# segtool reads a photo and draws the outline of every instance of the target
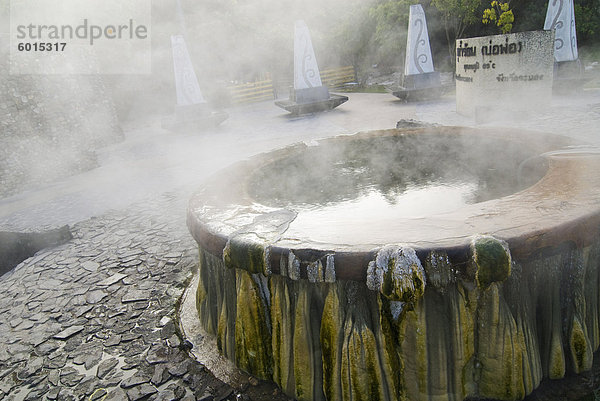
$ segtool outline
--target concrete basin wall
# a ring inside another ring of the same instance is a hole
[[[397,237],[397,242],[337,244],[294,235],[294,214],[289,210],[274,210],[250,200],[245,183],[249,173],[274,158],[287,157],[294,149],[261,156],[219,175],[193,198],[188,209],[188,225],[200,249],[199,282],[196,305],[203,329],[217,338],[218,350],[242,369],[261,378],[275,381],[287,394],[301,400],[462,400],[468,397],[518,400],[533,392],[544,378],[557,379],[589,370],[600,343],[600,179],[596,173],[600,167],[600,157],[594,149],[565,148],[568,144],[557,138],[543,137],[538,148],[548,162],[548,171],[538,183],[515,194],[469,206],[458,211],[417,221],[424,229],[390,229],[390,238]],[[402,132],[383,131],[367,135],[396,135]]]
[[[477,279],[478,266],[473,256],[466,261],[453,262],[445,252],[430,252],[421,263],[426,281],[422,295],[402,293],[403,301],[368,288],[366,283],[352,280],[339,280],[333,283],[295,280],[279,275],[266,276],[226,265],[221,258],[201,250],[197,308],[203,327],[217,338],[219,350],[243,369],[263,379],[275,381],[289,395],[302,400],[432,400],[461,400],[468,396],[510,400],[522,399],[536,388],[544,377],[555,379],[564,377],[567,372],[580,373],[591,369],[594,353],[600,344],[599,308],[600,300],[599,284],[600,242],[579,248],[568,242],[552,250],[542,250],[527,260],[511,262],[510,276],[504,281],[490,283],[485,289]]]

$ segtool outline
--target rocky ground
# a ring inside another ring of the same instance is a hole
[[[185,203],[180,195],[171,193],[122,211],[116,211],[76,224],[72,229],[74,239],[62,246],[40,252],[0,279],[0,362],[0,400],[215,400],[286,399],[274,385],[253,380],[234,388],[217,379],[200,364],[187,355],[191,344],[182,341],[177,325],[176,307],[197,263],[194,243],[187,231],[184,220]]]

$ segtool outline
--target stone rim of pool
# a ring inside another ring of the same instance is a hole
[[[337,278],[364,281],[369,263],[379,249],[390,243],[414,248],[419,255],[434,250],[441,250],[455,255],[467,252],[472,238],[477,235],[489,235],[507,242],[513,257],[525,257],[535,251],[562,243],[567,238],[579,245],[588,244],[592,239],[600,220],[600,177],[596,174],[600,166],[600,153],[562,136],[519,130],[455,127],[429,127],[418,129],[399,129],[371,131],[325,139],[311,144],[299,144],[259,155],[234,165],[218,173],[193,196],[189,204],[187,223],[194,238],[205,250],[219,257],[234,242],[238,253],[240,247],[247,250],[247,257],[256,259],[250,270],[268,273],[279,273],[282,255],[292,250],[299,261],[314,261],[332,255],[335,261],[335,274]],[[335,142],[398,135],[483,136],[511,141],[533,149],[549,164],[546,173],[534,184],[513,194],[465,206],[457,210],[425,217],[390,220],[385,217],[371,222],[373,227],[385,224],[388,230],[376,230],[380,237],[375,241],[348,242],[346,237],[341,241],[321,236],[315,231],[305,233],[295,228],[296,213],[285,207],[279,208],[260,204],[248,194],[247,183],[253,172],[272,162],[323,144]],[[299,278],[308,278],[307,267],[303,262]]]
[[[285,169],[273,160],[299,161],[292,156],[302,152],[318,153],[317,144],[298,145],[254,157],[219,173],[192,198],[188,212],[188,225],[199,246],[198,284],[194,302],[201,328],[217,341],[215,348],[242,370],[263,379],[274,381],[286,394],[302,401],[349,399],[395,400],[418,399],[460,400],[469,397],[518,401],[535,390],[543,379],[558,379],[590,370],[600,342],[600,176],[600,151],[558,136],[514,130],[440,127],[414,130],[381,130],[323,140],[320,144],[360,141],[377,144],[379,138],[423,138],[430,134],[451,141],[457,138],[499,138],[488,157],[514,164],[505,171],[517,174],[534,171],[523,184],[484,202],[468,204],[441,216],[454,223],[454,231],[439,230],[440,214],[413,221],[430,232],[428,238],[406,237],[407,230],[390,230],[388,237],[374,243],[321,243],[312,239],[287,240],[303,194],[292,190],[288,208],[274,208],[285,196],[270,201],[268,187],[262,187],[256,177],[279,177],[262,173]],[[511,159],[509,149],[533,149],[519,154]],[[307,163],[298,163],[300,171]]]

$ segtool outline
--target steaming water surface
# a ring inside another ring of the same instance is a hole
[[[477,189],[477,182],[457,182],[451,183],[432,182],[422,185],[409,185],[404,192],[392,198],[375,189],[369,191],[353,199],[316,206],[308,207],[301,212],[296,220],[296,224],[302,224],[317,221],[323,223],[332,223],[343,220],[374,220],[383,215],[391,219],[398,218],[419,218],[434,214],[448,212],[458,209],[469,203]]]
[[[299,213],[294,225],[374,220],[383,216],[390,218],[419,218],[452,211],[468,205],[508,195],[530,186],[541,178],[547,169],[541,160],[537,160],[533,151],[509,141],[478,136],[420,134],[334,141],[307,148],[272,162],[255,173],[249,182],[248,192],[254,199],[270,206],[286,207]]]
[[[252,200],[271,207],[283,208],[295,212],[295,218],[286,232],[286,239],[292,241],[314,241],[324,244],[350,244],[358,242],[366,244],[386,243],[391,235],[402,240],[428,238],[432,230],[449,233],[456,224],[448,214],[470,205],[506,196],[527,188],[540,180],[547,170],[546,160],[536,151],[521,143],[482,134],[434,134],[426,132],[397,135],[365,137],[341,137],[321,142],[318,146],[300,147],[280,154],[254,172],[246,182],[246,191]],[[429,216],[444,217],[435,224],[426,221]]]

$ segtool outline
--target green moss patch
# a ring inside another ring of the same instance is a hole
[[[487,289],[492,282],[503,282],[511,275],[511,256],[507,244],[503,241],[487,236],[474,238],[472,245],[473,259],[476,266],[476,279],[478,286],[482,289]]]

